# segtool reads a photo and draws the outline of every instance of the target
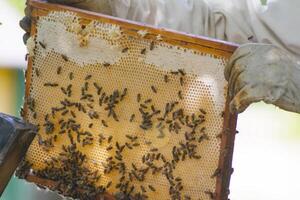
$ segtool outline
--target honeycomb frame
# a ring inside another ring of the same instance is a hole
[[[161,41],[166,43],[184,48],[198,51],[212,55],[216,58],[223,58],[227,61],[237,47],[236,45],[229,43],[203,37],[195,36],[165,29],[161,29],[134,22],[100,14],[60,5],[46,3],[41,1],[36,0],[29,2],[33,8],[32,14],[33,20],[31,34],[35,35],[37,30],[36,27],[36,23],[39,18],[46,15],[50,12],[55,11],[70,11],[75,13],[82,19],[80,23],[86,25],[92,20],[98,20],[104,23],[116,24],[121,27],[124,34],[131,36],[137,37],[139,31],[143,30],[147,30],[147,34],[146,39],[151,40],[157,39],[158,34],[161,38]],[[215,191],[210,191],[214,199],[219,200],[227,200],[228,196],[230,178],[232,171],[231,165],[233,152],[237,115],[231,113],[230,115],[227,96],[225,93],[226,100],[223,118],[223,126],[220,134],[221,138],[219,153],[218,170],[222,173],[217,173]],[[26,74],[26,84],[25,99],[30,96],[31,81],[33,70],[33,58],[29,57],[28,66]],[[28,175],[26,179],[39,185],[49,187],[51,190],[56,184],[50,180],[42,179],[33,175]],[[25,101],[24,108],[24,115],[28,115],[28,103]]]

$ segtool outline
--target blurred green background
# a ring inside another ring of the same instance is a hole
[[[273,106],[261,103],[250,106],[243,114],[239,115],[238,126],[239,133],[236,138],[233,165],[235,171],[232,177],[230,199],[235,200],[292,200],[300,199],[298,193],[300,190],[300,174],[299,170],[300,164],[300,115],[293,113],[283,111]],[[19,117],[19,109],[23,103],[24,87],[24,75],[23,71],[26,65],[24,58],[26,51],[25,47],[22,42],[22,36],[23,32],[18,26],[18,21],[22,18],[25,0],[0,0],[0,21],[2,24],[0,27],[0,112],[8,113]],[[0,200],[19,200],[62,199],[53,193],[37,189],[34,185],[13,177]]]

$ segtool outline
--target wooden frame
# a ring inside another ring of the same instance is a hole
[[[157,35],[161,35],[163,41],[180,46],[198,50],[218,56],[229,58],[238,46],[234,44],[209,38],[183,33],[167,29],[158,28],[151,26],[114,17],[66,6],[62,5],[46,3],[39,0],[31,0],[30,5],[32,8],[32,20],[31,35],[36,34],[35,22],[38,17],[46,15],[50,11],[64,11],[68,10],[76,13],[87,21],[82,21],[82,24],[87,24],[92,20],[99,20],[119,25],[126,34],[131,35],[137,34],[137,31],[143,29],[147,29],[148,33],[147,38],[151,39]],[[226,102],[223,125],[223,130],[221,134],[221,144],[218,168],[216,187],[216,191],[212,191],[211,196],[216,200],[228,200],[230,178],[232,173],[232,161],[234,142],[236,130],[237,114],[230,114],[229,109],[229,99],[227,98]],[[38,185],[47,186],[51,189],[57,185],[52,181],[43,179],[29,174],[26,179],[30,182],[34,182]],[[26,89],[25,93],[26,97],[29,95],[32,67],[32,59],[29,57],[26,78]],[[114,199],[109,195],[105,195],[106,199]],[[25,114],[27,110],[25,103],[24,108]]]

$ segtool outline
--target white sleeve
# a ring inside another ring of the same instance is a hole
[[[285,50],[295,56],[300,60],[300,0],[268,0],[268,3],[265,5],[261,5],[260,1],[251,0],[247,0],[248,6],[248,13],[246,13],[248,16],[250,27],[252,27],[254,34],[256,38],[256,42],[264,43],[273,44]]]
[[[122,18],[162,27],[184,32],[225,40],[237,43],[244,43],[248,41],[248,38],[252,36],[251,30],[242,18],[241,12],[237,8],[234,16],[229,15],[224,8],[232,6],[227,3],[232,1],[216,0],[211,0],[207,1],[203,0],[110,0],[113,15]]]
[[[225,40],[240,44],[254,42],[273,44],[300,58],[300,14],[299,16],[300,0],[268,0],[266,5],[262,5],[261,0],[166,0],[110,0],[113,15],[119,17],[136,21],[189,33]]]

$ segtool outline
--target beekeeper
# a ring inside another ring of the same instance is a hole
[[[211,37],[236,43],[241,45],[234,53],[225,69],[225,77],[229,84],[229,93],[231,100],[230,107],[232,112],[242,112],[253,102],[263,101],[267,103],[273,104],[285,110],[300,113],[300,16],[299,12],[300,4],[300,0],[194,0],[47,0],[53,3],[59,3],[111,15],[118,17],[185,32],[203,36]],[[20,23],[21,27],[27,32],[24,36],[24,41],[28,40],[30,27],[30,19],[29,17],[30,9],[28,6],[25,10],[26,16]]]

